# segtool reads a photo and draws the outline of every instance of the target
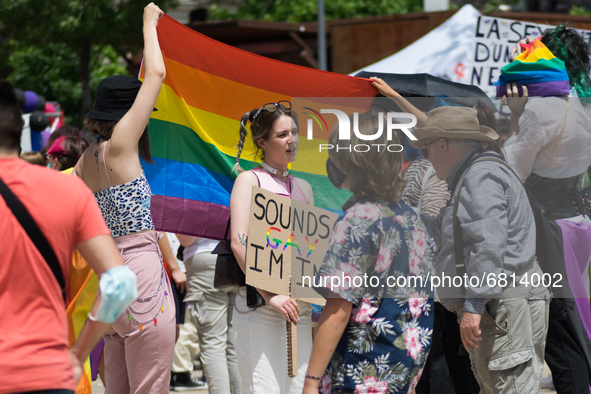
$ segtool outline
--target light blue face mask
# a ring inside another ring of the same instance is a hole
[[[113,323],[129,305],[133,301],[138,297],[137,284],[137,280],[136,276],[126,265],[111,268],[101,275],[99,282],[100,295],[101,297],[96,316],[88,315],[90,320],[106,323]]]

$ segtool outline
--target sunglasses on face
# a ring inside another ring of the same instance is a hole
[[[439,140],[434,140],[426,145],[421,149],[419,150],[423,157],[427,159],[429,158],[428,149],[429,146],[438,141]]]
[[[251,121],[251,123],[254,123],[258,116],[263,112],[273,113],[276,112],[279,107],[284,110],[291,110],[291,102],[284,100],[274,103],[269,103],[264,105],[256,112]]]

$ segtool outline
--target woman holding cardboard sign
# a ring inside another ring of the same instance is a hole
[[[236,299],[236,312],[233,317],[236,330],[236,349],[244,393],[301,393],[312,345],[311,330],[311,314],[309,304],[296,301],[288,296],[273,294],[261,289],[257,289],[265,302],[265,306],[254,308],[248,308],[245,296],[245,289],[241,288]],[[296,115],[291,110],[291,103],[287,101],[279,101],[245,113],[241,118],[239,147],[235,168],[240,174],[235,181],[231,196],[231,231],[232,249],[239,264],[245,273],[246,250],[249,222],[251,194],[254,185],[303,203],[314,204],[312,189],[306,181],[289,175],[288,164],[294,161],[297,154],[299,130]],[[287,373],[287,354],[286,321],[298,323],[298,357],[300,361],[298,376],[290,379]],[[246,126],[248,122],[257,154],[262,157],[262,165],[250,171],[241,172],[239,161],[247,134]]]
[[[346,188],[353,192],[353,196],[343,207],[345,213],[336,223],[332,232],[327,253],[318,273],[317,291],[328,298],[320,319],[308,368],[303,393],[310,394],[338,392],[361,393],[412,392],[419,380],[430,348],[433,323],[433,301],[427,279],[434,274],[434,241],[413,209],[400,200],[405,182],[398,176],[403,162],[403,153],[387,152],[347,152],[330,150],[327,162],[327,173],[330,181],[338,188]],[[370,112],[359,116],[359,129],[362,134],[375,136],[380,128],[379,114]],[[328,142],[336,145],[339,131],[337,127],[331,134]],[[383,134],[373,143],[384,143],[386,138]],[[351,144],[361,140],[356,133],[352,138]]]

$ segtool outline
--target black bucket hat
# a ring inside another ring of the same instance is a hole
[[[129,110],[132,106],[138,93],[142,83],[139,79],[128,76],[120,75],[115,75],[110,77],[105,78],[99,83],[96,95],[94,108],[88,113],[88,117],[99,120],[112,121],[119,121]]]

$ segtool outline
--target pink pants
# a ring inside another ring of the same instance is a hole
[[[163,267],[162,257],[157,243],[158,235],[154,230],[116,238],[115,240],[125,263],[137,276],[139,298],[154,298],[142,303],[136,301],[114,322],[108,333],[104,336],[105,344],[104,352],[106,376],[106,394],[153,393],[168,393],[175,337],[175,306],[168,277],[165,272],[161,287],[158,291]],[[146,321],[141,330],[138,322],[130,320],[130,311],[137,320]],[[157,324],[153,323],[153,318],[160,308],[163,301],[163,310],[157,316]]]

